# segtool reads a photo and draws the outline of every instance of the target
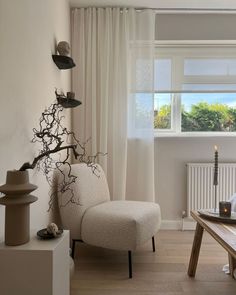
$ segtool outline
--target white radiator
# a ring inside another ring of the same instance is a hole
[[[212,163],[188,163],[187,166],[187,215],[189,218],[191,210],[214,208],[214,188],[213,184],[214,164]],[[220,163],[219,166],[218,182],[217,191],[217,208],[219,201],[227,201],[236,191],[236,163]]]

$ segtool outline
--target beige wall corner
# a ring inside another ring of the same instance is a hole
[[[47,0],[41,1],[23,0],[19,1],[7,0],[1,0],[0,5],[0,37],[1,41],[0,52],[0,87],[1,91],[0,124],[0,161],[1,165],[0,174],[0,183],[5,183],[6,170],[17,169],[26,161],[31,161],[36,154],[39,148],[30,142],[32,135],[32,128],[38,126],[39,119],[41,112],[55,100],[54,91],[55,87],[63,89],[65,92],[70,90],[70,70],[64,71],[60,71],[53,62],[51,56],[55,51],[55,44],[62,40],[70,42],[69,17],[69,5],[67,0]],[[30,172],[30,181],[40,187],[33,193],[40,199],[31,206],[31,228],[39,229],[46,225],[49,217],[47,212],[49,196],[48,194],[49,188],[42,173],[35,170]],[[4,207],[0,205],[0,234],[4,229]],[[65,124],[70,126],[70,111],[65,110]]]

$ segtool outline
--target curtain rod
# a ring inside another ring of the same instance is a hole
[[[154,10],[156,14],[236,14],[236,8],[234,9],[224,9],[216,8],[212,9],[208,8],[207,9],[199,8],[135,8],[135,10],[140,11],[144,10],[145,9],[149,9]]]
[[[153,8],[145,7],[141,7],[139,8],[133,8],[137,11],[141,11],[140,12],[146,9],[150,9],[154,11],[155,11],[156,14],[236,14],[236,8],[229,9],[213,8],[205,8],[207,9],[201,8]],[[70,9],[74,10],[82,8],[96,8],[94,9],[103,8],[116,8],[117,6],[112,7],[110,6],[92,7],[94,6],[86,6],[82,7],[73,7]],[[119,7],[122,9],[127,9],[132,7]]]
[[[145,9],[151,9],[155,11],[157,15],[158,14],[161,13],[159,14],[178,13],[197,13],[201,14],[216,13],[220,14],[223,13],[228,13],[235,14],[236,12],[236,8],[232,9],[210,8],[136,8],[137,11],[141,11]]]
[[[220,93],[234,94],[236,93],[236,89],[234,90],[158,90],[153,92],[156,94],[192,94],[197,93],[195,94],[201,93],[199,94],[204,93],[202,94],[209,93],[215,94]]]

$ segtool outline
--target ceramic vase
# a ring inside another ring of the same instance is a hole
[[[0,191],[6,195],[0,199],[0,204],[4,205],[6,206],[5,215],[5,244],[10,246],[14,246],[24,244],[28,242],[30,238],[30,204],[36,201],[38,198],[29,194],[37,188],[37,186],[29,183],[29,178],[28,171],[21,171],[16,170],[12,171],[7,171],[6,184],[0,186]]]

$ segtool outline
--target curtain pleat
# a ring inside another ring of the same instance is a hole
[[[73,127],[78,138],[83,142],[91,138],[87,145],[88,153],[107,152],[107,156],[99,158],[99,162],[102,166],[107,176],[111,196],[112,200],[126,199],[154,201],[154,175],[153,124],[153,97],[151,93],[153,85],[153,52],[155,20],[154,12],[150,10],[142,12],[137,12],[133,9],[107,8],[82,8],[72,10],[72,55],[77,66],[72,70],[72,88],[78,98],[82,101],[82,106],[73,110]],[[136,95],[139,90],[144,91],[143,95]],[[143,84],[139,85],[141,80]]]

